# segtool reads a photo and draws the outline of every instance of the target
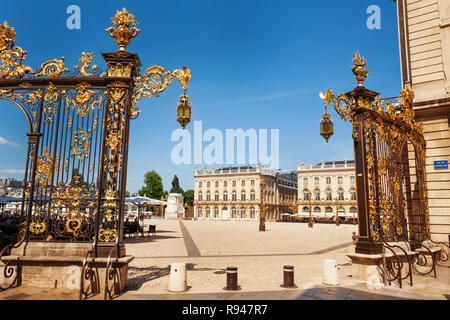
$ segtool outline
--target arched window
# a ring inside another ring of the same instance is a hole
[[[245,186],[245,180],[242,180],[241,182],[241,186]]]
[[[326,184],[331,184],[331,177],[326,177]]]
[[[232,218],[236,218],[236,207],[232,207],[231,211],[232,215]]]
[[[352,216],[353,217],[355,217],[356,219],[357,215],[357,208],[355,207],[351,207],[349,210],[349,211]]]
[[[210,218],[210,209],[208,206],[206,209],[206,218]]]
[[[215,183],[215,187],[219,187],[219,181],[216,181]]]
[[[314,194],[315,200],[320,200],[320,191],[319,189],[315,189]]]
[[[255,191],[251,191],[250,194],[250,201],[255,201],[256,199]]]
[[[240,210],[241,215],[241,219],[245,219],[246,217],[246,212],[245,208],[242,207]]]
[[[235,191],[233,191],[232,194],[232,201],[237,201],[237,195]]]
[[[206,201],[211,201],[211,195],[209,191],[208,191],[206,195]]]
[[[232,182],[232,186],[235,187],[236,186],[236,182],[234,179]]]
[[[219,201],[219,193],[217,190],[215,193],[215,201]]]
[[[306,185],[308,184],[308,178],[303,178],[303,184]]]
[[[202,192],[199,192],[198,195],[198,201],[202,201]]]
[[[223,186],[226,187],[227,187],[227,181],[223,181]]]
[[[332,193],[331,189],[327,189],[326,192],[326,200],[332,200]]]
[[[327,213],[331,213],[332,214],[333,213],[333,209],[330,207],[326,207],[325,212]]]
[[[320,180],[319,181],[319,177],[315,177],[314,180],[314,184],[317,185],[318,185]]]
[[[227,191],[224,191],[223,196],[223,201],[228,201],[228,195]]]
[[[207,183],[207,187],[210,187],[210,182],[208,181]]]
[[[256,208],[252,207],[250,209],[250,219],[254,219],[255,217],[255,209]]]
[[[321,208],[316,206],[315,208],[314,206],[313,212],[318,213],[322,212],[321,211]]]
[[[254,186],[255,184],[255,180],[251,180],[251,186]]]
[[[246,195],[245,191],[241,191],[241,201],[246,201]]]
[[[345,209],[343,207],[339,207],[337,210],[338,216],[345,216]]]
[[[214,218],[219,218],[219,209],[220,208],[216,207],[214,209]]]
[[[357,200],[356,195],[356,190],[355,188],[351,188],[350,191],[351,196],[351,200]]]
[[[341,177],[338,177],[338,184],[343,184],[343,177],[339,176]]]
[[[203,182],[199,181],[199,187],[202,187],[202,183]]]
[[[198,218],[202,218],[202,209],[200,208],[198,208],[197,212],[197,216]]]
[[[344,190],[340,188],[338,190],[338,200],[344,200]]]
[[[305,200],[309,200],[309,191],[308,189],[304,189],[303,192],[303,199]]]
[[[309,212],[309,207],[305,206],[302,208],[302,212],[305,212],[303,213],[308,212]]]

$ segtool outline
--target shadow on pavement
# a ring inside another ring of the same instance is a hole
[[[131,243],[129,244],[138,243],[152,242],[154,241],[168,239],[181,238],[179,237],[174,236],[156,235],[157,236],[152,235],[151,236],[147,236],[131,237],[124,238],[124,243]]]
[[[154,266],[142,268],[130,266],[129,269],[129,273],[127,285],[127,290],[138,290],[144,283],[166,276],[170,275],[170,265],[164,268],[152,267]],[[214,271],[225,272],[225,269],[205,268],[195,268],[196,264],[192,263],[186,263],[186,271]]]

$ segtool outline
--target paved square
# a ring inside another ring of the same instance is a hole
[[[187,296],[194,298],[195,294],[200,294],[201,299],[205,299],[205,294],[209,294],[210,299],[220,299],[225,292],[226,278],[225,269],[229,266],[238,267],[238,283],[241,288],[240,293],[260,292],[267,299],[286,299],[295,298],[295,290],[291,289],[281,290],[280,285],[283,280],[283,265],[293,265],[295,272],[294,280],[299,290],[307,290],[313,298],[315,294],[323,297],[326,293],[321,291],[323,259],[336,259],[339,269],[339,281],[341,287],[357,287],[364,292],[368,290],[365,284],[351,278],[351,263],[346,253],[354,252],[352,241],[352,232],[357,232],[357,226],[342,224],[338,227],[333,224],[323,224],[315,223],[313,228],[308,228],[307,223],[279,222],[266,222],[266,232],[258,232],[258,222],[169,220],[153,219],[146,222],[156,224],[156,236],[127,240],[127,253],[136,257],[130,265],[128,292],[120,298],[132,299],[173,294],[173,298]],[[448,268],[439,268],[438,278],[414,276],[414,288],[405,283],[401,291],[396,284],[380,290],[372,289],[366,294],[381,294],[381,290],[391,296],[397,296],[434,299],[446,299],[443,295],[450,288]],[[187,277],[188,291],[184,293],[171,293],[167,291],[170,266],[174,262],[185,262],[187,266]],[[330,297],[338,298],[335,291]],[[351,296],[350,292],[343,290],[347,295]],[[417,290],[427,288],[426,292]]]

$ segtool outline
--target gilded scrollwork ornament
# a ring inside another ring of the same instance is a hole
[[[37,77],[42,76],[49,77],[53,78],[58,77],[63,73],[68,71],[70,70],[64,67],[64,62],[65,58],[61,57],[60,59],[56,59],[47,61],[42,64],[39,70],[34,72],[36,78]]]

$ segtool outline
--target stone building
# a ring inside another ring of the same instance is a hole
[[[200,170],[196,169],[194,177],[194,190],[195,194],[194,209],[194,218],[199,219],[248,221],[248,220],[260,220],[261,204],[264,204],[266,221],[277,221],[282,219],[281,213],[294,211],[297,191],[297,177],[295,172],[277,171],[265,169],[259,165],[255,167],[232,167],[207,170],[207,169]]]
[[[424,135],[426,142],[426,170],[429,206],[431,238],[437,241],[447,241],[450,233],[450,168],[435,168],[434,161],[450,161],[450,0],[397,0],[397,5],[399,29],[399,41],[402,82],[404,88],[407,84],[415,91],[415,98],[413,103],[416,119],[424,123]],[[407,191],[412,191],[413,202],[418,196],[415,185],[416,180],[414,176],[411,179],[411,185],[406,185]],[[413,150],[409,145],[409,165],[414,175],[415,168]],[[412,210],[409,201],[409,210]]]
[[[321,163],[314,165],[310,161],[309,166],[299,162],[297,171],[298,177],[298,212],[308,214],[311,206],[312,216],[318,217],[335,217],[337,212],[340,219],[353,217],[357,218],[356,184],[355,177],[355,164],[353,160],[336,161],[334,160],[330,162],[321,161]],[[307,195],[311,192],[311,198]]]
[[[18,197],[18,198],[22,197],[23,189],[23,181],[19,181],[13,178],[6,178],[4,179],[0,179],[0,196],[2,196],[6,195],[12,197]]]

